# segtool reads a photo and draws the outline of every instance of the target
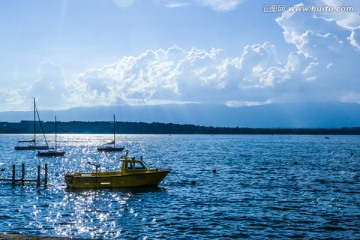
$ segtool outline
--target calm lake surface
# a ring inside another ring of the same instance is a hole
[[[21,176],[21,163],[25,163],[27,177],[36,177],[37,165],[43,167],[46,162],[49,167],[49,183],[47,187],[37,188],[35,183],[28,183],[23,187],[0,183],[0,232],[33,235],[78,238],[125,239],[207,239],[211,238],[224,239],[238,238],[253,239],[360,239],[360,136],[326,136],[237,135],[117,135],[118,142],[130,150],[130,155],[143,157],[148,166],[174,169],[157,188],[91,190],[74,192],[66,189],[63,177],[64,172],[92,170],[88,161],[101,165],[101,171],[110,171],[119,168],[119,157],[125,153],[98,153],[96,147],[112,139],[112,135],[58,135],[58,144],[67,151],[65,157],[50,158],[36,157],[36,151],[15,151],[14,147],[19,139],[31,139],[31,135],[0,135],[0,177],[10,177],[12,163],[17,166],[17,175]],[[195,185],[191,183],[192,179],[196,181]]]

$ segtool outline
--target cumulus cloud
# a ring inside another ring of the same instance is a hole
[[[26,97],[24,95],[24,89],[26,89],[27,85],[23,85],[23,90],[19,89],[5,88],[0,88],[0,108],[4,111],[12,111],[15,109],[19,109],[18,105],[19,106],[23,105],[26,101]],[[22,109],[20,110],[26,110],[26,108]]]
[[[222,51],[213,49],[209,52],[193,48],[189,52],[177,47],[173,47],[168,49],[150,50],[138,56],[123,57],[120,61],[103,67],[104,68],[91,70],[81,74],[73,84],[73,88],[82,92],[81,97],[91,104],[98,103],[107,104],[111,104],[124,102],[129,103],[148,103],[152,101],[198,101],[203,94],[195,94],[201,86],[205,88],[215,81],[218,81],[214,74],[218,74],[219,63],[225,58],[220,56]],[[76,101],[83,101],[76,98],[77,94],[73,94],[72,99]]]
[[[20,85],[19,88],[0,88],[0,108],[5,111],[20,110],[29,110],[29,108],[32,97],[36,97],[40,102],[41,100],[40,108],[59,109],[66,107],[66,95],[67,91],[65,78],[61,66],[49,60],[45,61],[40,63],[37,70],[38,78],[34,81],[29,81]]]
[[[216,48],[210,49],[185,49],[175,46],[165,49],[148,50],[136,56],[126,56],[115,62],[79,73],[72,79],[65,78],[62,67],[50,60],[40,63],[38,72],[39,77],[29,88],[28,95],[46,99],[47,108],[56,108],[62,106],[92,106],[96,105],[133,104],[188,103],[219,103],[234,107],[238,106],[270,103],[314,101],[351,101],[360,102],[360,70],[359,27],[347,25],[341,19],[315,13],[285,12],[275,21],[283,31],[283,36],[286,42],[294,46],[296,50],[288,53],[287,59],[283,62],[279,61],[277,50],[280,46],[268,42],[246,45],[239,56],[231,57],[221,49]],[[6,99],[11,95],[15,101],[24,101],[21,97],[23,93],[14,90],[0,89],[0,96]],[[211,6],[222,3],[236,6],[241,1],[200,1]]]
[[[221,103],[231,106],[248,105],[275,102],[321,101],[343,101],[349,99],[356,99],[360,90],[358,82],[360,73],[359,52],[347,38],[356,37],[351,35],[351,31],[338,25],[335,21],[309,14],[291,13],[286,12],[276,20],[279,25],[283,30],[286,41],[295,45],[298,51],[289,53],[287,61],[282,63],[278,60],[276,45],[268,43],[256,44],[245,46],[241,55],[237,57],[229,57],[220,49],[205,50],[194,48],[187,50],[175,46],[167,49],[150,50],[138,56],[132,56],[124,57],[115,63],[79,74],[78,78],[72,84],[71,89],[75,89],[70,95],[72,101],[81,105],[112,104],[118,103],[143,104],[178,102]],[[299,21],[308,23],[298,25]]]
[[[344,11],[320,12],[319,15],[325,17],[326,19],[330,19],[343,28],[350,30],[352,32],[348,38],[352,46],[360,50],[360,41],[359,37],[360,21],[360,16],[359,12],[360,8],[360,2],[357,0],[349,0],[345,2],[338,0],[322,0],[322,3],[327,6],[338,7],[342,8]]]
[[[346,95],[353,91],[359,91],[359,84],[355,83],[359,81],[360,67],[360,53],[357,48],[357,44],[355,32],[346,27],[339,24],[337,20],[333,18],[328,18],[309,13],[286,12],[275,20],[283,30],[284,37],[286,41],[296,46],[298,54],[302,57],[303,67],[302,76],[298,79],[309,80],[301,84],[303,91],[301,95],[311,100],[330,101],[337,101],[345,99]],[[293,82],[296,76],[292,76]],[[300,95],[301,91],[296,93]]]
[[[109,105],[117,103],[142,104],[177,102],[222,103],[228,103],[233,106],[238,102],[247,102],[253,104],[257,102],[268,102],[279,93],[276,89],[283,85],[296,72],[301,72],[304,67],[299,65],[303,62],[300,55],[292,54],[287,64],[282,64],[278,61],[275,46],[269,43],[245,46],[242,56],[232,58],[228,57],[221,49],[212,49],[208,51],[195,48],[185,50],[176,46],[165,50],[161,49],[148,51],[138,56],[125,57],[115,63],[79,74],[78,78],[71,85],[70,100],[81,105],[93,105],[102,104]]]
[[[215,10],[218,11],[223,12],[233,10],[243,1],[240,0],[197,0],[201,5],[210,7]]]
[[[349,40],[351,45],[355,48],[359,50],[360,50],[360,27],[358,28],[352,29],[350,36],[348,37],[348,41]]]
[[[38,74],[38,79],[33,82],[28,93],[28,97],[35,97],[44,103],[41,105],[46,108],[54,109],[63,108],[66,104],[66,99],[67,89],[66,82],[63,70],[61,66],[57,64],[50,60],[45,61],[40,63],[37,70]]]
[[[349,31],[337,25],[336,21],[332,19],[327,19],[310,13],[292,12],[284,12],[281,17],[276,18],[276,21],[283,30],[284,39],[289,43],[294,44],[301,53],[307,56],[318,46],[316,45],[310,45],[315,43],[308,38],[319,38],[319,40],[322,40],[321,38],[328,37],[324,40],[330,40],[329,35],[331,35],[331,39],[339,38],[344,39],[349,35]],[[337,41],[334,41],[332,46],[328,44],[323,44],[324,46],[336,48],[340,43],[341,45],[341,40]],[[304,6],[303,4],[298,4],[297,7]],[[316,44],[322,44],[320,41]]]
[[[322,12],[318,13],[318,14],[327,18],[328,19],[333,19],[340,26],[351,30],[352,29],[360,27],[360,14],[359,16],[360,2],[357,0],[349,0],[345,1],[339,0],[321,0],[322,3],[327,6],[336,7],[340,7],[345,11],[336,11]]]

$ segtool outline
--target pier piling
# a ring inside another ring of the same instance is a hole
[[[48,170],[48,166],[49,165],[45,164],[45,175],[44,182],[44,186],[47,186]]]
[[[41,179],[41,168],[39,164],[37,167],[37,174],[36,178],[26,178],[25,173],[25,165],[26,164],[22,163],[21,170],[21,176],[20,178],[16,178],[16,167],[14,163],[12,166],[12,168],[11,177],[4,178],[2,177],[0,178],[0,182],[4,182],[11,183],[14,188],[17,182],[21,182],[21,186],[24,186],[25,182],[36,182],[37,187],[40,187],[42,183],[43,183],[46,188],[48,181],[48,166],[49,165],[45,164],[44,173],[44,177],[45,178]]]
[[[15,184],[15,164],[13,164],[12,167],[12,185],[14,188]]]
[[[25,172],[25,165],[26,164],[22,163],[22,177],[21,178],[22,186],[24,186]]]
[[[40,185],[40,165],[38,165],[37,170],[37,187],[41,186]]]

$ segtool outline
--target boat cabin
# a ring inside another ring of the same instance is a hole
[[[122,164],[122,169],[121,169],[123,173],[125,172],[129,172],[146,171],[147,169],[147,168],[145,164],[142,160],[143,159],[137,160],[134,158],[129,159],[125,158],[121,158]]]

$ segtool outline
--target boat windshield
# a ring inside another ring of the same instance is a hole
[[[143,163],[139,162],[127,162],[126,165],[126,169],[133,170],[141,170],[145,169],[145,167]]]

